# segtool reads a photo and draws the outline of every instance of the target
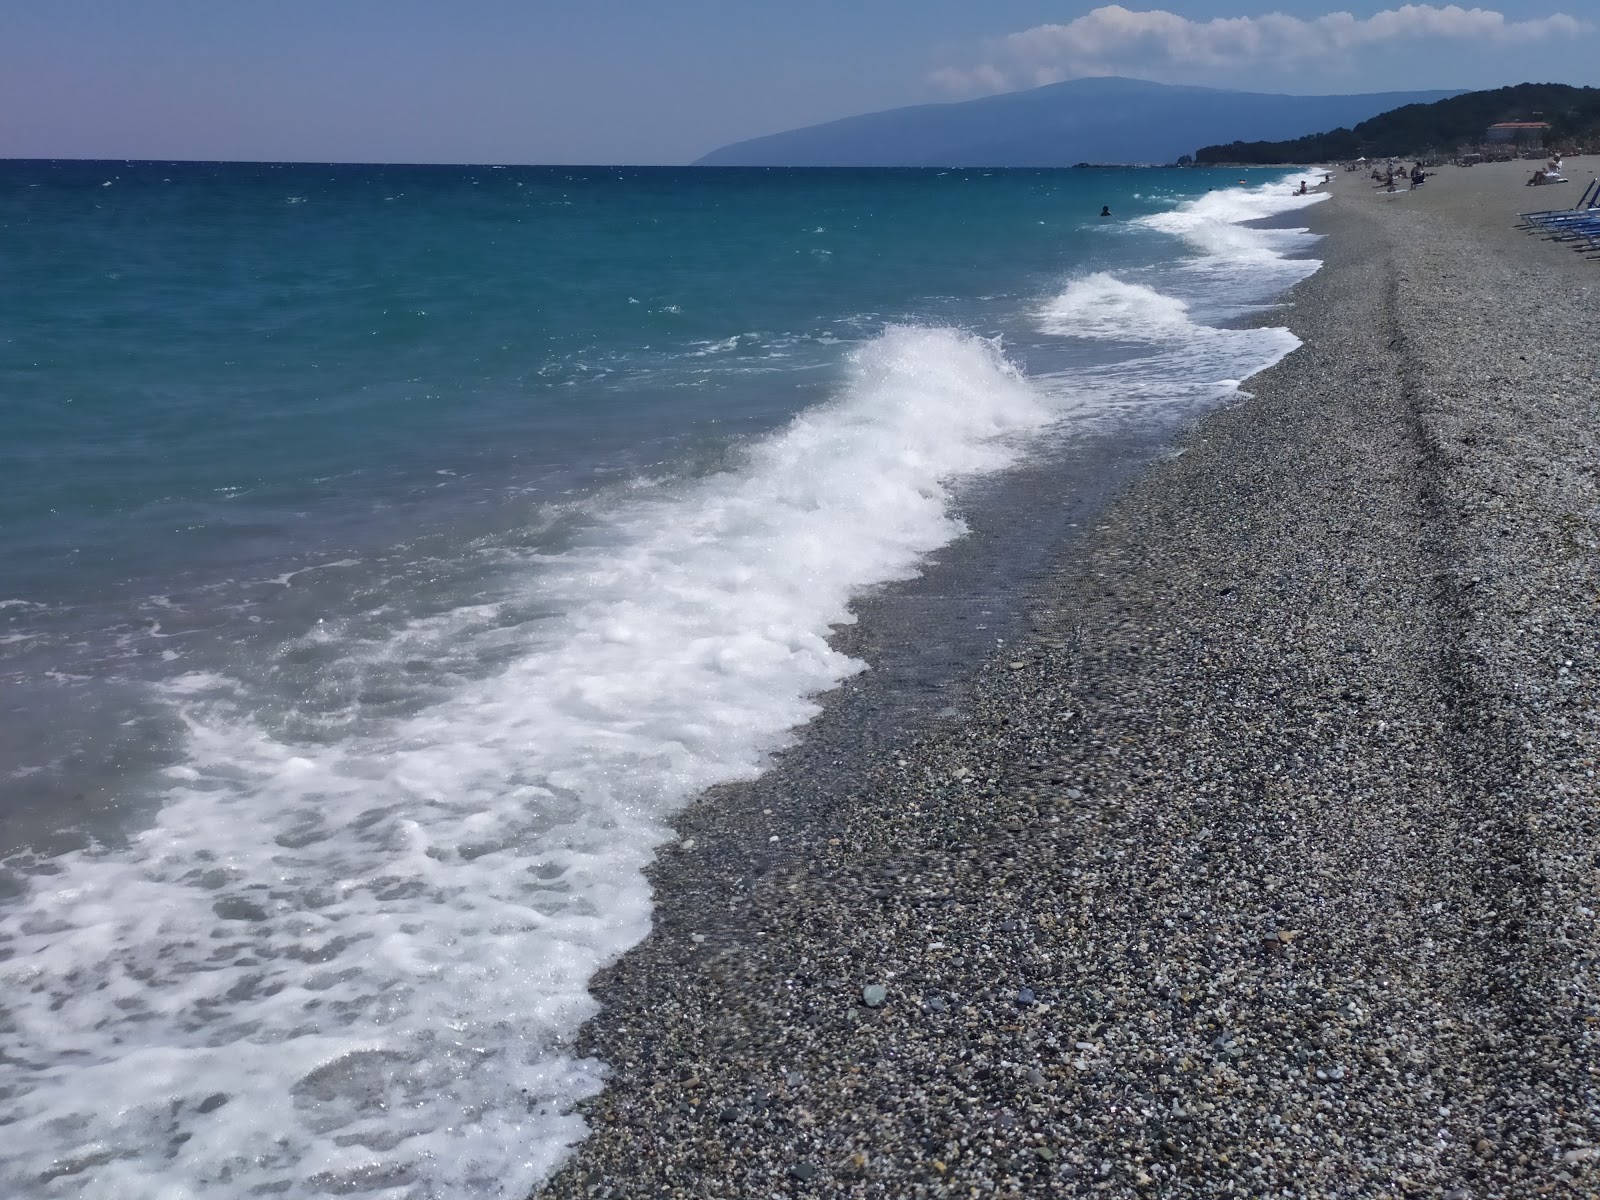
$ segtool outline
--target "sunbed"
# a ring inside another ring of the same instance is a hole
[[[1585,218],[1600,210],[1600,177],[1588,184],[1577,203],[1567,208],[1519,213],[1519,219],[1537,226],[1547,226],[1553,223],[1561,223],[1567,220]]]

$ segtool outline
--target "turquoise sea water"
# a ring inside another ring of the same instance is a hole
[[[413,1197],[522,1194],[583,1130],[566,1109],[600,1078],[562,1046],[590,1009],[586,979],[648,930],[649,895],[640,873],[675,809],[707,785],[755,774],[839,679],[861,668],[824,640],[860,592],[914,575],[927,555],[959,536],[962,490],[1074,437],[1153,411],[1186,414],[1227,398],[1237,381],[1294,348],[1286,330],[1228,328],[1313,269],[1304,233],[1241,225],[1304,205],[1285,172],[1139,171],[811,171],[0,162],[0,853],[0,1009],[18,1033],[0,1108],[0,1177],[9,1196],[364,1194]]]

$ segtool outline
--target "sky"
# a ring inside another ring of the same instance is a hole
[[[1112,5],[1004,0],[558,0],[0,0],[0,157],[37,157],[509,163],[682,163],[731,141],[883,108],[958,100],[1086,75],[1118,74],[1166,82],[1305,94],[1500,86],[1522,81],[1600,84],[1600,11],[1588,0],[1492,0],[1487,8],[1381,2],[1341,9],[1326,0],[1288,0],[1256,7],[1243,0]]]

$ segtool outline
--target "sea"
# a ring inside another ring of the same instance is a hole
[[[1050,479],[1040,513],[1104,487],[1097,446],[1161,447],[1298,344],[1267,312],[1319,264],[1293,213],[1320,200],[1287,169],[852,170],[482,167],[0,161],[0,1195],[27,1198],[524,1197],[585,1133],[573,1105],[602,1087],[607,1068],[572,1051],[594,974],[649,933],[652,898],[643,870],[673,834],[672,816],[710,786],[757,777],[847,678],[883,668],[843,649],[838,631],[974,536],[1040,540],[1004,497],[1019,471]],[[982,575],[991,611],[1015,610],[1047,546]]]

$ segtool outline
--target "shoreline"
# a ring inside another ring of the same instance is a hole
[[[864,750],[860,777],[816,781],[793,750],[756,784],[713,791],[678,819],[695,848],[664,849],[650,876],[658,894],[653,934],[591,984],[604,1006],[576,1048],[611,1065],[608,1089],[581,1107],[593,1131],[538,1196],[996,1195],[1580,1195],[1594,1188],[1600,1141],[1593,926],[1597,653],[1595,355],[1583,316],[1600,291],[1600,266],[1508,228],[1525,194],[1510,173],[1483,166],[1443,172],[1415,194],[1370,194],[1355,176],[1335,176],[1334,199],[1293,216],[1323,234],[1324,267],[1260,320],[1288,324],[1305,343],[1123,489],[1031,598],[1028,633],[975,674],[967,715]],[[758,853],[776,835],[782,859]]]

